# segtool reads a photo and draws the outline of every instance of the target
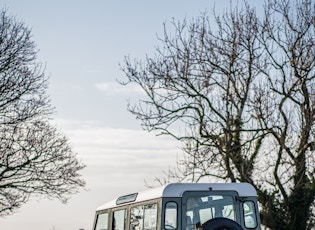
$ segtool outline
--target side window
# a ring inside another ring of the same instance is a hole
[[[115,211],[113,217],[113,230],[124,230],[125,224],[125,215],[126,211],[124,210],[117,210],[119,211]]]
[[[100,213],[102,214],[98,214],[97,219],[95,230],[107,230],[108,228],[108,213]]]
[[[131,208],[130,217],[130,230],[139,230],[143,229],[143,217],[144,215],[143,210],[143,206],[139,206],[137,207]]]
[[[144,229],[147,230],[156,229],[157,223],[157,204],[149,204],[144,206]]]
[[[250,201],[246,201],[245,203],[244,201],[243,208],[244,212],[245,226],[247,228],[256,228],[257,226],[257,221],[256,217],[255,206],[254,202]]]
[[[146,204],[148,205],[144,205],[131,208],[130,217],[130,230],[152,230],[156,229],[157,223],[157,204]]]
[[[169,230],[173,230],[177,228],[177,204],[174,202],[167,202],[165,208],[165,224],[164,222],[165,229]]]

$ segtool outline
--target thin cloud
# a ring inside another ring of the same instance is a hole
[[[161,174],[165,170],[175,165],[178,152],[178,143],[172,138],[164,136],[158,136],[143,130],[139,130],[115,128],[109,128],[97,122],[89,122],[62,120],[56,120],[55,122],[60,125],[74,147],[74,151],[78,153],[78,157],[84,161],[87,165],[87,171],[90,171],[88,183],[93,186],[98,183],[94,178],[105,174],[110,177],[119,177],[115,179],[125,181],[125,176],[119,178],[120,173],[124,173],[132,177],[134,176],[141,180],[153,178]]]
[[[97,89],[102,91],[109,95],[131,94],[142,94],[144,93],[142,89],[138,86],[133,84],[123,85],[122,85],[117,82],[103,82],[101,83],[95,84],[95,86]]]

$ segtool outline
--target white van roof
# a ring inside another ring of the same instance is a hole
[[[210,191],[208,190],[217,191],[236,191],[240,197],[257,197],[256,191],[252,185],[248,183],[174,183],[164,186],[160,187],[146,190],[141,192],[119,197],[116,199],[102,205],[102,206],[98,207],[96,211],[117,207],[127,203],[135,203],[154,199],[164,197],[181,197],[185,191]]]

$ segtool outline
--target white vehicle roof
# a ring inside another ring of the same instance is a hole
[[[236,191],[240,197],[257,197],[257,193],[253,186],[248,183],[172,183],[174,184],[169,184],[165,186],[151,189],[140,192],[120,197],[116,199],[102,205],[102,206],[98,207],[96,211],[98,211],[111,208],[118,207],[127,203],[135,203],[154,199],[164,197],[182,197],[183,193],[187,191],[210,191],[208,190],[217,191]],[[125,197],[133,197],[130,201],[119,203],[119,199]]]

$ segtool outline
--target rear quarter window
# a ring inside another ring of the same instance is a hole
[[[95,230],[107,230],[108,228],[108,213],[100,213],[102,214],[98,214],[97,217],[96,223]]]

